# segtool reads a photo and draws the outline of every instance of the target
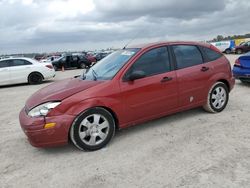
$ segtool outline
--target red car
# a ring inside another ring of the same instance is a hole
[[[236,54],[240,54],[245,53],[250,51],[250,41],[246,42],[241,43],[238,47],[237,45],[233,50]]]
[[[70,139],[76,147],[83,150],[96,150],[105,146],[111,139],[114,135],[116,130],[124,128],[174,113],[197,107],[203,107],[205,110],[213,113],[220,112],[226,107],[229,97],[229,93],[234,86],[235,81],[232,75],[230,65],[227,59],[216,48],[211,45],[201,43],[189,42],[164,42],[158,43],[131,47],[117,51],[102,60],[81,77],[67,79],[52,84],[40,90],[31,96],[26,103],[25,107],[20,111],[20,124],[32,145],[38,147],[56,146],[68,143]]]

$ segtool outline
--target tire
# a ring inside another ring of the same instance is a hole
[[[115,122],[113,117],[111,113],[104,109],[99,107],[95,107],[97,108],[92,108],[84,112],[80,115],[78,117],[73,123],[70,130],[70,138],[73,143],[78,149],[88,151],[94,151],[102,148],[108,144],[114,135],[115,133]]]
[[[236,52],[236,54],[242,54],[242,50],[241,49],[237,49]]]
[[[217,113],[223,111],[224,109],[227,105],[229,98],[229,90],[227,86],[222,82],[216,82],[211,88],[208,94],[207,101],[206,105],[203,106],[204,110],[211,113]]]
[[[81,69],[85,69],[86,67],[85,63],[80,63],[79,67],[77,68]]]
[[[28,77],[28,83],[31,84],[41,84],[43,80],[43,77],[41,73],[35,72],[33,73],[31,73]]]
[[[226,49],[225,52],[226,54],[230,54],[231,52],[231,50],[230,49]]]

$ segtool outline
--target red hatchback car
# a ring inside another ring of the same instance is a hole
[[[235,81],[232,75],[229,61],[216,48],[211,45],[201,43],[189,42],[163,42],[159,43],[131,47],[117,51],[108,56],[91,68],[81,77],[67,79],[52,84],[40,90],[31,96],[26,103],[25,107],[20,111],[20,123],[32,146],[41,147],[54,146],[66,144],[70,139],[76,147],[83,150],[96,150],[105,146],[111,139],[117,130],[164,116],[189,109],[199,107],[203,107],[205,110],[213,113],[220,112],[226,107],[229,97],[229,93],[233,88]]]

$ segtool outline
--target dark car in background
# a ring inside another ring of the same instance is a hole
[[[233,50],[236,54],[240,54],[245,53],[250,51],[250,41],[246,42],[241,43],[238,47],[237,45]]]
[[[97,62],[98,61],[99,61],[111,53],[102,52],[100,53],[98,53],[94,55],[94,56]]]
[[[240,80],[241,82],[246,83],[246,82],[250,83],[250,52],[248,52],[248,53],[241,56],[236,60],[233,68],[233,73],[235,78]]]
[[[60,58],[55,60],[56,61],[52,61],[52,64],[55,70],[61,69],[63,67],[67,69],[68,68],[83,68],[81,69],[87,68],[91,66],[91,61],[87,59],[84,55],[77,55],[67,54],[69,55],[64,55]]]

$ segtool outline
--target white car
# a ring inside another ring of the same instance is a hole
[[[55,71],[51,63],[40,63],[36,60],[28,58],[24,58],[20,57],[22,58],[12,58],[4,59],[0,60],[0,86],[5,85],[23,83],[38,84],[42,83],[43,80],[47,80],[52,78],[55,77]]]

